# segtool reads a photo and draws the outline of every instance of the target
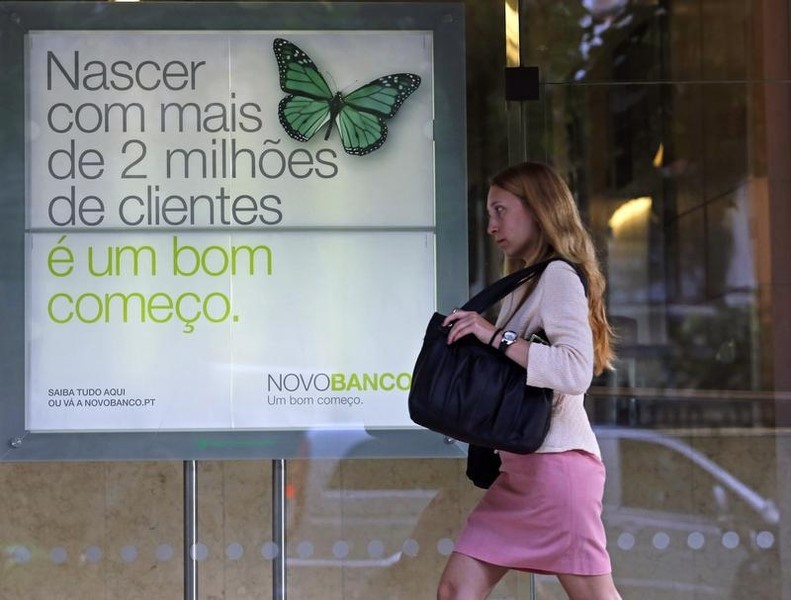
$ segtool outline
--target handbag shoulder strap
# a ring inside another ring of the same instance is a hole
[[[573,267],[580,278],[584,288],[586,296],[588,292],[586,279],[577,265],[561,258],[551,258],[510,274],[495,282],[477,294],[462,306],[462,310],[482,313],[496,302],[526,282],[535,277],[539,277],[550,263],[559,260],[565,262]]]

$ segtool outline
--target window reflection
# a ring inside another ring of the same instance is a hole
[[[758,233],[772,228],[769,208],[782,200],[764,178],[772,150],[764,145],[766,129],[777,115],[767,112],[763,98],[774,94],[772,84],[745,84],[756,64],[745,61],[744,26],[754,16],[748,3],[728,3],[729,11],[675,3],[569,2],[552,3],[529,2],[522,22],[528,64],[542,65],[543,100],[526,108],[526,123],[543,131],[528,133],[528,154],[561,166],[575,189],[579,204],[595,238],[608,279],[608,310],[620,342],[616,371],[594,383],[603,390],[631,389],[632,393],[608,392],[616,410],[591,410],[604,423],[616,413],[630,423],[645,426],[762,426],[775,424],[774,400],[757,392],[775,389],[778,344],[772,345],[768,314],[778,314],[767,285],[772,242]],[[772,49],[756,42],[748,50],[771,61]],[[775,258],[771,268],[777,275],[788,268]],[[682,395],[685,399],[679,418],[667,419],[669,412],[679,411]],[[719,54],[710,44],[716,41],[729,46]],[[564,43],[550,44],[546,33],[550,31]],[[723,391],[718,399],[696,391]],[[754,392],[754,397],[729,393],[737,391]]]

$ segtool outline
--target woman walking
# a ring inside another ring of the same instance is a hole
[[[593,374],[600,374],[613,358],[603,300],[604,280],[598,268],[593,243],[582,222],[568,186],[554,170],[542,163],[528,162],[510,167],[493,178],[487,199],[488,233],[503,252],[506,273],[551,258],[565,259],[551,262],[537,281],[528,283],[505,298],[495,325],[476,312],[454,311],[444,323],[451,326],[448,344],[470,334],[499,349],[525,369],[525,384],[554,389],[552,423],[542,446],[535,453],[523,455],[501,452],[501,473],[470,515],[441,576],[437,596],[439,600],[484,600],[509,569],[556,575],[571,600],[621,600],[613,581],[601,514],[605,475],[599,447],[582,404]],[[545,333],[549,346],[527,340],[540,329]]]

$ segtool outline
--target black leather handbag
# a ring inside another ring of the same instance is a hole
[[[410,418],[419,425],[472,445],[524,454],[533,452],[540,447],[549,429],[552,407],[553,390],[525,385],[525,368],[505,356],[501,351],[481,342],[474,335],[468,335],[451,345],[447,344],[448,327],[441,326],[446,316],[435,312],[428,323],[422,348],[415,363],[408,401]],[[461,309],[481,313],[517,287],[542,273],[550,261],[563,259],[549,259],[504,277],[479,293],[467,302]]]

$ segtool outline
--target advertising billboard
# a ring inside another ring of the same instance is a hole
[[[375,18],[348,29],[316,19],[313,28],[101,28],[31,28],[24,33],[24,332],[24,435],[114,433],[303,431],[314,429],[411,430],[406,403],[414,363],[428,316],[437,308],[439,275],[443,262],[438,188],[444,187],[436,132],[456,124],[437,114],[448,108],[445,84],[435,78],[444,61],[436,28],[429,26],[386,28]],[[377,7],[360,4],[373,16]]]
[[[29,34],[28,259],[29,427],[33,430],[116,430],[304,427],[345,425],[408,426],[405,397],[426,317],[434,309],[434,243],[432,43],[428,32],[247,32],[39,32]]]

